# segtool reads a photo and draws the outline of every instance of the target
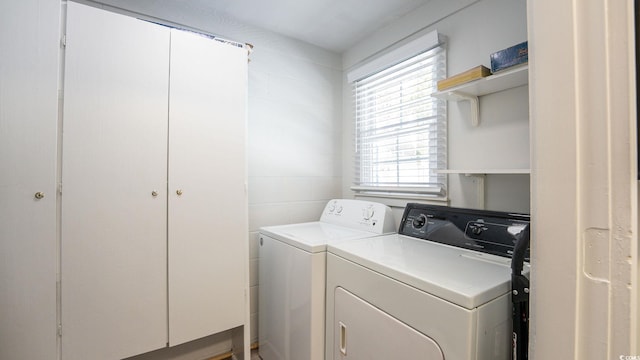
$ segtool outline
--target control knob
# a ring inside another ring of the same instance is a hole
[[[424,214],[420,214],[420,215],[414,218],[412,224],[414,228],[419,229],[423,227],[425,225],[426,221],[426,217]]]
[[[368,207],[363,209],[363,218],[366,220],[368,220],[372,218],[375,212],[372,206],[370,206]]]

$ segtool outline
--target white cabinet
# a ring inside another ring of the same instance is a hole
[[[62,359],[116,359],[186,342],[245,324],[246,290],[247,224],[245,140],[246,50],[207,38],[70,2],[68,10],[62,152],[61,271]]]
[[[56,196],[57,110],[59,26],[60,3],[56,1],[26,0],[0,2],[0,128],[0,359],[24,360],[39,359],[54,359],[56,351]]]
[[[169,214],[168,219],[169,279],[169,342],[171,346],[242,325],[244,317],[245,266],[248,218],[245,188],[246,182],[245,120],[247,75],[247,58],[245,50],[193,34],[171,30],[171,68],[169,100]]]
[[[69,2],[65,64],[62,154],[61,242],[61,295],[62,359],[118,359],[167,346],[167,300],[166,193],[168,116],[167,111],[170,30],[154,24]]]

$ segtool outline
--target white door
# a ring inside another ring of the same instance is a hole
[[[63,128],[61,240],[62,322],[62,359],[117,359],[164,347],[167,342],[166,233],[167,111],[168,95],[169,29],[150,23],[70,2],[68,10]]]
[[[444,360],[444,356],[439,345],[428,336],[419,332],[406,324],[375,307],[369,303],[342,288],[336,288],[334,295],[335,306],[334,333],[334,347],[332,360],[396,359],[429,360]],[[424,309],[415,309],[417,313]],[[460,331],[467,331],[470,329],[460,329]]]
[[[169,279],[169,344],[175,345],[244,324],[247,245],[246,154],[245,150],[247,66],[246,50],[198,35],[176,30],[171,30],[171,63],[169,117],[169,215],[168,219]]]
[[[0,123],[0,359],[26,360],[35,359],[56,359],[56,273],[57,269],[56,234],[56,194],[58,50],[59,42],[59,2],[49,1],[0,1]],[[34,195],[39,192],[43,194],[41,199]]]

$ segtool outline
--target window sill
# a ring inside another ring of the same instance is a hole
[[[391,207],[404,208],[407,203],[421,203],[439,205],[447,205],[449,201],[448,197],[442,197],[430,195],[410,194],[372,193],[374,192],[354,192],[354,198],[361,200],[365,200],[377,202]]]

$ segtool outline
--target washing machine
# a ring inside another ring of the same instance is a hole
[[[511,360],[513,338],[512,327],[511,257],[522,233],[528,234],[529,215],[464,209],[416,204],[407,204],[397,234],[359,239],[327,245],[326,360],[394,359],[455,360]],[[529,265],[525,262],[524,273],[528,273]]]
[[[396,225],[390,208],[380,203],[345,199],[333,199],[326,204],[319,221],[260,228],[259,238],[259,330],[259,354],[263,360],[324,360],[325,317],[326,251],[327,245],[360,238],[378,236],[395,232]]]

